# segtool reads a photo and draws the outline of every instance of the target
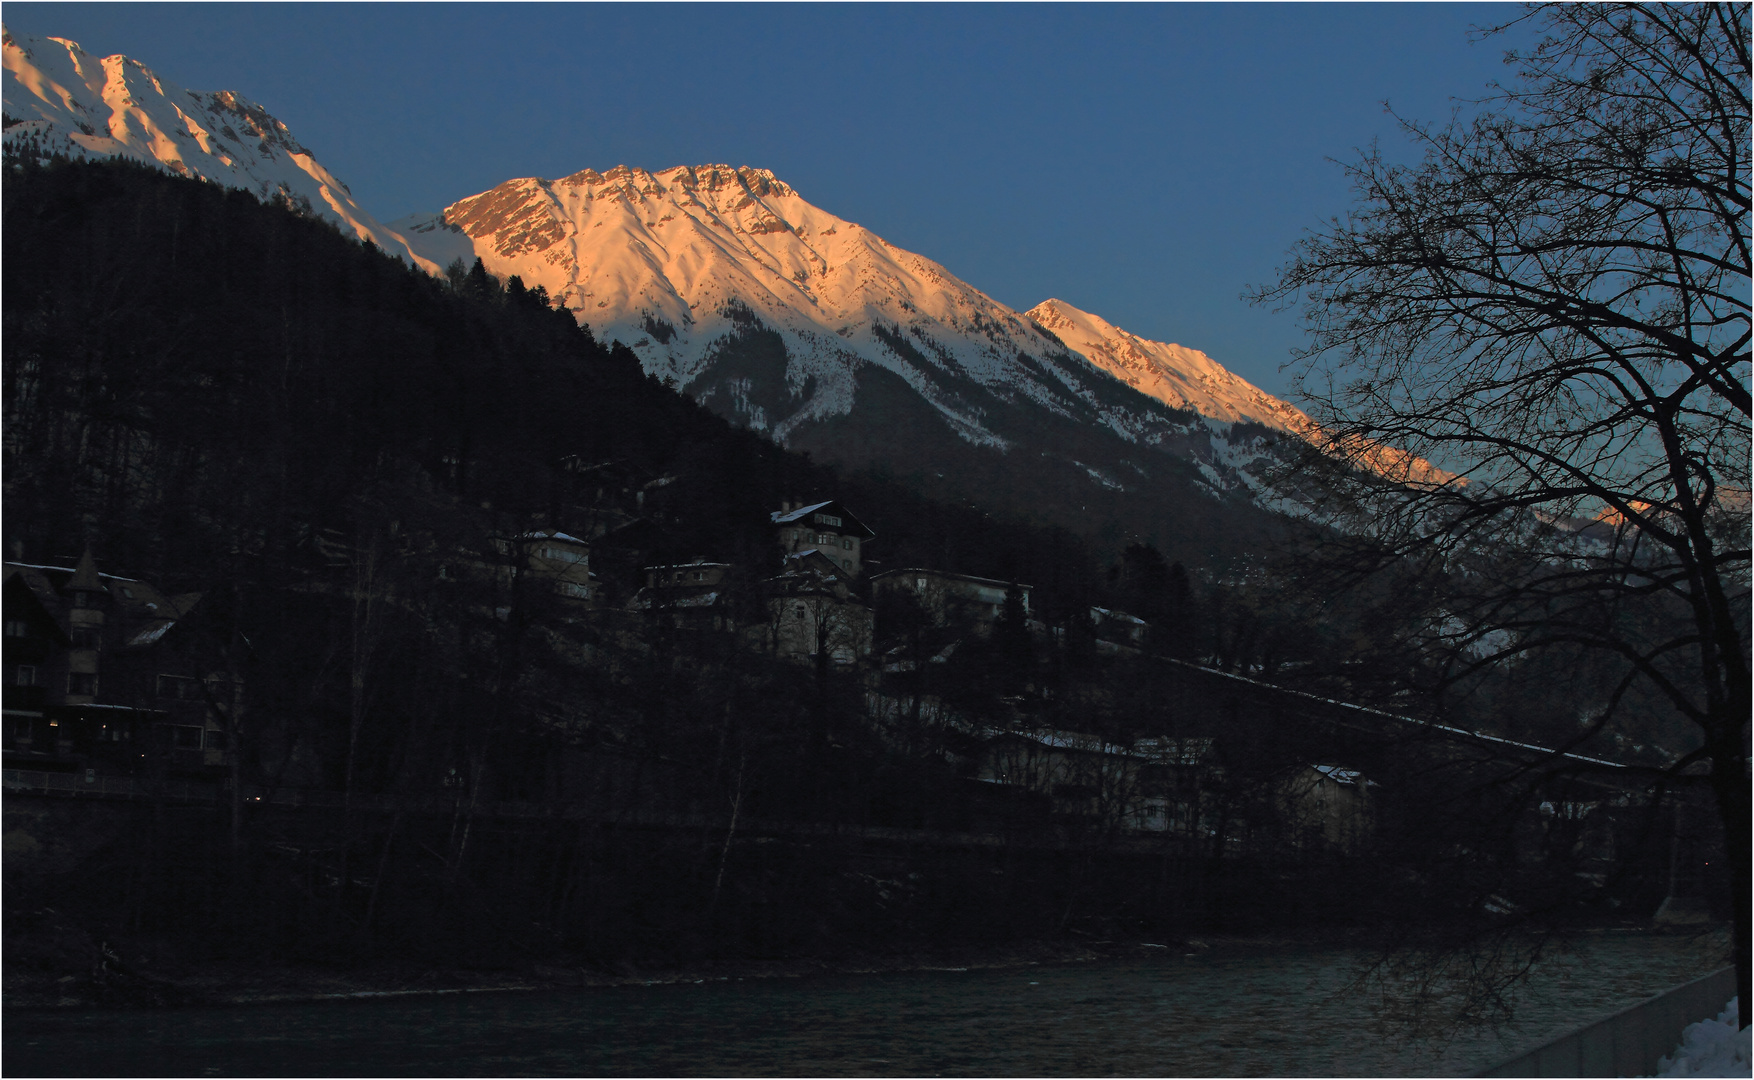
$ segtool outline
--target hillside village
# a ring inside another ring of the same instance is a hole
[[[251,196],[127,166],[46,162],[10,174],[7,252],[30,252],[38,272],[7,276],[7,365],[4,766],[20,835],[8,882],[34,905],[209,951],[303,957],[567,955],[594,969],[737,956],[800,956],[903,943],[1357,925],[1359,899],[1419,920],[1439,906],[1461,921],[1525,903],[1557,879],[1599,912],[1655,910],[1676,880],[1709,883],[1711,846],[1655,854],[1633,766],[1478,724],[1513,711],[1521,734],[1540,707],[1575,731],[1575,704],[1537,668],[1508,670],[1458,716],[1442,713],[1404,654],[1360,663],[1372,627],[1357,611],[1300,620],[1261,561],[1200,562],[1069,487],[1046,492],[1088,529],[1076,534],[1046,517],[934,495],[921,477],[820,464],[683,396],[515,277],[500,282],[480,266],[438,279]],[[80,283],[110,273],[131,306],[114,316]]]
[[[550,528],[492,538],[484,551],[457,550],[437,563],[437,579],[533,590],[551,602],[542,611],[561,635],[582,624],[608,630],[621,649],[639,650],[658,632],[718,637],[753,655],[853,680],[862,688],[867,722],[878,737],[899,740],[906,716],[931,718],[948,736],[949,754],[961,776],[992,787],[999,802],[1041,800],[1041,827],[1052,833],[1054,818],[1096,823],[1129,834],[1186,830],[1200,819],[1198,787],[1214,786],[1222,770],[1211,754],[1213,737],[1144,736],[1120,743],[1101,733],[1032,724],[1027,698],[1052,691],[1026,680],[1008,706],[1008,723],[960,712],[940,695],[918,692],[919,671],[1007,636],[1037,650],[1063,645],[1068,629],[1043,623],[1030,612],[1031,585],[921,567],[886,568],[866,553],[880,536],[839,500],[788,501],[768,514],[780,572],[754,579],[749,567],[697,558],[681,564],[644,565],[634,539],[655,525],[636,514],[656,479],[620,492],[632,499],[627,511],[600,504],[587,514],[589,538]],[[6,768],[43,774],[42,786],[96,794],[155,779],[226,787],[238,778],[236,742],[251,709],[247,667],[214,647],[215,632],[201,594],[166,595],[139,578],[100,572],[90,546],[72,566],[5,563]],[[1345,765],[1313,760],[1282,778],[1284,811],[1307,816],[1319,842],[1353,847],[1369,819],[1371,780]],[[1150,640],[1150,624],[1117,609],[1091,608],[1088,623],[1095,654],[1139,657]],[[346,545],[318,533],[312,546],[323,560],[343,567],[352,557]],[[306,761],[309,781],[336,770]],[[929,656],[916,650],[922,630],[932,631]],[[880,608],[889,615],[884,635],[878,632]]]

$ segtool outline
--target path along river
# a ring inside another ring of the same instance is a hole
[[[1710,958],[1682,939],[1622,933],[1591,936],[1572,955],[1543,965],[1510,1030],[1471,1030],[1443,1045],[1406,1044],[1378,1030],[1375,997],[1345,991],[1356,955],[1337,948],[1227,943],[1191,956],[1152,948],[1136,959],[1018,969],[820,976],[679,984],[139,1011],[13,1012],[6,1017],[2,1064],[6,1076],[507,1075],[733,1076],[744,1075],[1458,1075],[1644,998],[1706,970]]]

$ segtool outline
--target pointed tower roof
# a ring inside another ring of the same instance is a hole
[[[103,592],[104,588],[95,567],[95,562],[90,545],[87,544],[74,571],[66,586],[68,590],[98,592]]]

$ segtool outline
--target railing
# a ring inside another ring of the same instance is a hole
[[[7,768],[4,772],[4,789],[9,792],[25,792],[58,795],[129,799],[163,799],[173,801],[217,801],[221,793],[218,785],[209,782],[108,776],[91,768],[67,773]]]
[[[1580,1077],[1649,1076],[1655,1073],[1659,1059],[1677,1050],[1687,1025],[1716,1016],[1736,991],[1735,968],[1729,966],[1673,989],[1473,1075],[1480,1077]]]
[[[1120,854],[1161,855],[1165,849],[1162,836],[1113,837],[1080,841],[1045,833],[1023,835],[994,832],[954,832],[909,828],[817,822],[752,821],[746,818],[738,823],[734,835],[741,840],[764,837],[822,837],[963,848],[1086,849],[1096,846]],[[120,800],[220,803],[230,799],[230,792],[218,783],[106,776],[93,769],[67,773],[20,769],[3,770],[3,787],[7,793]],[[592,822],[624,827],[729,831],[729,819],[635,809],[610,814],[588,804],[544,804],[510,801],[481,802],[468,811],[476,817],[529,818]],[[457,795],[437,793],[411,795],[347,794],[333,790],[284,788],[271,791],[245,787],[245,802],[282,808],[346,808],[387,813],[450,814],[466,808]]]

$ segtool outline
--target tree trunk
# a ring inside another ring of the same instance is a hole
[[[1739,1022],[1741,1028],[1748,1029],[1754,1009],[1748,1003],[1754,1000],[1754,983],[1751,979],[1751,921],[1754,917],[1747,902],[1754,885],[1750,864],[1754,836],[1751,832],[1750,807],[1747,776],[1748,760],[1741,750],[1740,729],[1746,722],[1746,704],[1738,711],[1726,708],[1725,715],[1715,718],[1710,745],[1713,790],[1724,827],[1726,855],[1729,863],[1732,903],[1733,951],[1736,972],[1737,994],[1741,1003]]]

